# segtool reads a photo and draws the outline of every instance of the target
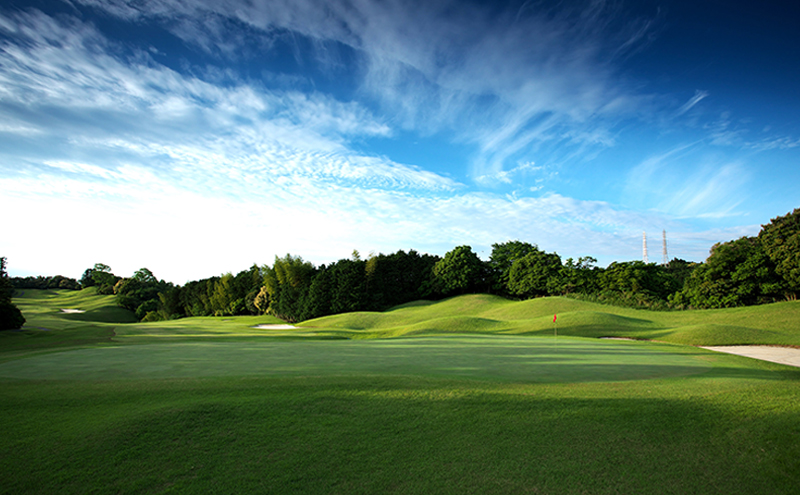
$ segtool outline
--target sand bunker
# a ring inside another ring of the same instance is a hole
[[[62,307],[61,312],[64,313],[73,314],[78,313],[82,313],[86,312],[84,310],[76,309],[63,309]]]
[[[279,330],[293,329],[298,328],[292,325],[286,324],[262,324],[264,325],[259,325],[252,327],[258,329]]]
[[[787,347],[767,346],[714,346],[712,347],[702,347],[705,349],[733,354],[798,367],[800,367],[800,349]]]

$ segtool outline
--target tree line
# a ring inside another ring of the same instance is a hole
[[[355,311],[381,311],[397,305],[421,299],[434,300],[467,293],[489,293],[515,299],[562,295],[618,305],[655,309],[719,308],[760,304],[795,298],[800,289],[800,208],[774,219],[756,235],[714,245],[704,263],[692,263],[677,259],[661,264],[638,261],[615,262],[604,268],[596,266],[597,260],[590,256],[564,260],[556,253],[545,252],[533,244],[516,240],[494,244],[488,261],[481,260],[470,246],[458,246],[441,257],[413,251],[371,255],[365,259],[355,250],[350,258],[319,266],[292,255],[276,257],[272,265],[254,266],[235,275],[230,273],[177,286],[156,278],[150,270],[142,268],[129,278],[115,276],[108,265],[98,264],[85,271],[77,285],[81,287],[96,286],[99,294],[114,294],[119,305],[133,311],[141,321],[165,320],[191,316],[273,315],[288,322],[296,322],[332,314]],[[48,279],[38,281],[65,288],[72,283],[56,277]],[[14,285],[21,288],[29,278],[13,280]]]

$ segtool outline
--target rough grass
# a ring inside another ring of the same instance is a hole
[[[800,369],[675,344],[607,341],[587,337],[612,335],[684,342],[797,343],[798,304],[790,303],[733,310],[657,313],[624,309],[559,298],[512,302],[488,296],[470,296],[434,303],[418,302],[384,313],[359,313],[309,321],[298,330],[256,330],[251,326],[275,321],[266,317],[189,319],[148,324],[77,321],[52,309],[64,307],[58,293],[22,307],[29,324],[23,332],[0,332],[0,493],[505,493],[742,493],[796,494],[800,477]],[[86,293],[76,309],[101,308],[110,302]],[[558,312],[558,339],[554,338],[553,312]]]

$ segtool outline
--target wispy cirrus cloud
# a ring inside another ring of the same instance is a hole
[[[728,160],[725,156],[709,154],[702,149],[697,142],[681,145],[662,153],[650,157],[629,171],[626,181],[625,193],[632,204],[653,204],[657,210],[679,218],[718,218],[741,215],[735,208],[749,197],[748,184],[753,180],[753,174],[749,168],[741,162]]]
[[[106,40],[91,26],[58,23],[43,14],[36,12],[3,19],[6,32],[17,38],[17,43],[6,43],[0,53],[0,82],[4,88],[0,104],[8,114],[16,114],[19,124],[2,128],[7,134],[40,132],[75,149],[104,152],[124,151],[124,159],[138,159],[141,164],[161,156],[171,162],[214,170],[219,168],[244,167],[272,174],[302,174],[330,179],[361,181],[375,186],[450,189],[458,186],[452,180],[380,157],[361,156],[348,150],[346,143],[352,137],[390,135],[391,129],[355,102],[341,102],[318,93],[306,94],[294,91],[272,91],[242,82],[225,87],[191,76],[182,75],[151,60],[143,53],[133,60],[110,56]],[[157,165],[170,167],[170,163],[161,159]],[[47,36],[37,34],[45,28]]]
[[[543,144],[571,150],[612,146],[609,129],[621,118],[640,111],[643,97],[618,74],[614,62],[646,45],[658,26],[657,18],[630,18],[609,2],[586,2],[552,8],[528,2],[516,8],[493,10],[483,5],[453,1],[381,2],[358,0],[354,2],[313,0],[264,2],[186,2],[149,0],[132,4],[120,1],[102,2],[85,0],[79,2],[128,20],[159,22],[186,40],[211,52],[228,53],[236,38],[222,36],[230,22],[248,27],[253,36],[265,39],[305,37],[316,49],[318,62],[334,59],[343,51],[349,51],[361,61],[360,91],[379,106],[398,126],[424,133],[452,132],[461,142],[473,145],[475,150],[470,175],[475,178],[495,176],[519,160],[539,159],[534,155]]]
[[[675,112],[675,116],[678,117],[686,113],[690,110],[701,101],[709,96],[708,91],[696,90],[694,95]]]

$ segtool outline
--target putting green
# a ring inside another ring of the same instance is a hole
[[[0,377],[25,379],[106,380],[153,378],[185,378],[227,376],[316,375],[405,375],[512,382],[542,382],[546,383],[636,380],[688,375],[706,372],[711,366],[694,350],[640,342],[599,341],[589,339],[498,336],[450,336],[442,337],[356,341],[257,341],[198,343],[180,343],[108,346],[44,354],[0,364]]]

